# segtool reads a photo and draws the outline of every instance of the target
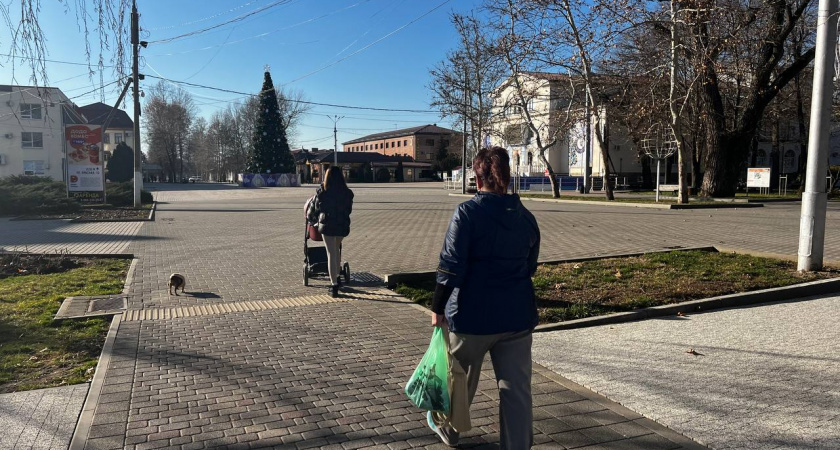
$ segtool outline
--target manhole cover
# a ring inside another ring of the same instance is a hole
[[[88,308],[88,312],[104,311],[108,311],[124,309],[126,308],[126,302],[125,297],[110,297],[108,298],[95,298],[90,300]]]
[[[56,320],[112,315],[118,314],[126,309],[126,297],[109,295],[110,296],[87,296],[69,297],[64,300],[54,318]]]
[[[357,272],[355,273],[351,273],[351,280],[357,283],[362,284],[383,284],[384,280],[380,277],[370,273],[366,272]]]

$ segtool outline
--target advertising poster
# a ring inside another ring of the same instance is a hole
[[[101,127],[96,125],[68,125],[66,129],[65,137],[66,141],[68,174],[68,190],[70,197],[75,198],[84,203],[104,203],[105,199],[104,190],[104,160]]]
[[[747,187],[764,188],[770,188],[771,168],[748,168],[747,181]]]

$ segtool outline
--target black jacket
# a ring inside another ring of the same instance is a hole
[[[451,330],[460,333],[481,335],[523,331],[534,328],[538,321],[534,288],[531,277],[536,272],[540,241],[539,227],[534,217],[522,204],[518,196],[479,192],[474,198],[459,205],[451,220],[440,256],[437,278],[438,284],[458,288],[445,305],[445,314]]]
[[[310,224],[314,225],[322,235],[347,237],[350,232],[350,217],[354,195],[350,189],[335,189],[323,190],[323,187],[319,187],[313,199],[309,202],[307,210],[307,218]]]

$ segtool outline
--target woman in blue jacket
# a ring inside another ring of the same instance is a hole
[[[506,194],[510,179],[509,158],[505,149],[495,147],[479,151],[473,162],[478,192],[475,197],[459,205],[451,220],[440,256],[433,306],[432,324],[449,328],[450,353],[461,365],[467,374],[469,401],[473,401],[485,355],[490,353],[500,392],[500,436],[502,449],[517,450],[530,448],[532,443],[531,352],[533,330],[538,322],[534,288],[531,278],[536,271],[540,240],[539,228],[534,217],[522,204],[518,196]],[[430,412],[427,416],[428,423],[446,445],[455,446],[458,440],[458,433],[451,428],[436,425]]]

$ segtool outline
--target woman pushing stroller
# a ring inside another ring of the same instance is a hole
[[[323,182],[318,188],[314,196],[306,204],[306,216],[309,224],[317,229],[322,236],[327,250],[328,268],[329,277],[332,285],[331,292],[333,297],[338,297],[340,285],[341,245],[343,238],[350,234],[350,217],[354,195],[345,182],[341,169],[331,167],[327,171]]]

